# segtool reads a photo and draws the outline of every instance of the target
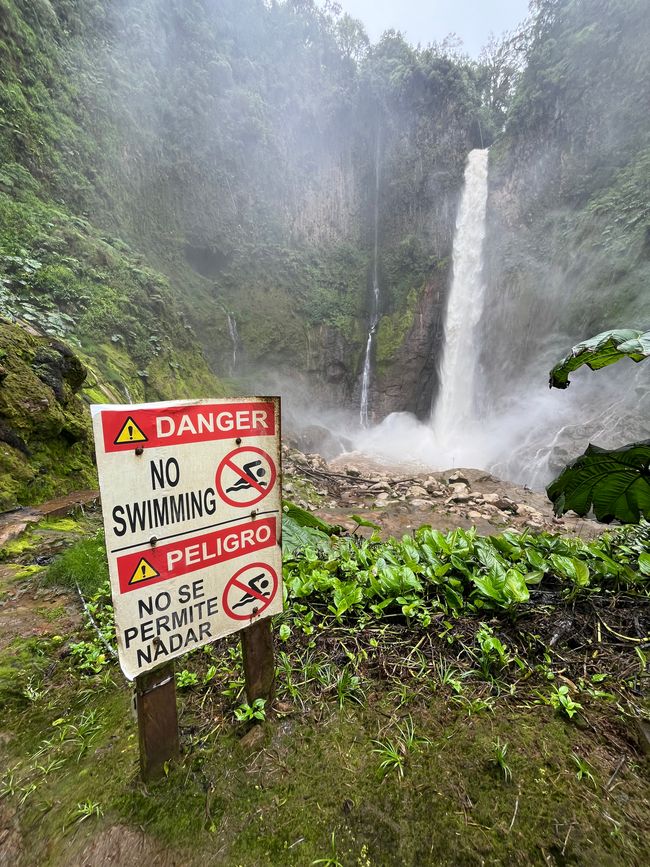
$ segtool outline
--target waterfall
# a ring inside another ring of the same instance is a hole
[[[475,383],[479,350],[476,331],[483,309],[485,286],[482,273],[483,244],[486,232],[486,221],[488,165],[488,150],[471,151],[466,164],[463,189],[456,223],[453,247],[453,277],[447,304],[445,323],[445,340],[440,367],[440,387],[432,415],[432,425],[437,448],[451,455],[460,441],[466,439],[471,428],[478,421],[475,400]]]
[[[227,318],[228,326],[232,347],[232,352],[230,370],[230,375],[233,375],[236,369],[237,363],[237,352],[240,343],[237,328],[236,318],[233,313],[227,311]]]
[[[379,319],[380,290],[378,276],[378,235],[379,213],[379,182],[380,176],[379,167],[380,145],[379,131],[377,134],[375,160],[375,187],[374,210],[374,240],[371,307],[368,333],[365,352],[361,386],[360,417],[360,425],[367,429],[369,421],[369,391],[371,376],[371,370],[372,348],[375,334]]]

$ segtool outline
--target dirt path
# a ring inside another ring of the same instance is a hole
[[[46,518],[60,517],[69,514],[78,508],[97,504],[99,500],[99,491],[76,491],[64,497],[55,499],[34,507],[25,507],[0,514],[0,548],[19,535],[30,525]]]

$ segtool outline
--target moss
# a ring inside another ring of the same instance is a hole
[[[39,522],[36,526],[37,530],[43,532],[72,533],[79,533],[83,531],[84,527],[82,523],[70,517],[61,517],[57,518],[50,518]]]
[[[391,363],[395,358],[413,324],[415,312],[418,303],[419,293],[417,289],[412,289],[407,293],[404,309],[395,312],[381,317],[377,333],[376,358],[380,371]]]
[[[36,542],[33,536],[31,528],[24,532],[17,538],[5,543],[0,550],[0,560],[20,562],[23,557],[27,554],[33,552],[36,546]]]

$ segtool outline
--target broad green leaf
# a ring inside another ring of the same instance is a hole
[[[582,516],[586,515],[592,507],[598,520],[606,523],[617,520],[623,523],[637,523],[641,516],[650,517],[650,439],[640,443],[631,444],[615,450],[606,450],[590,444],[584,454],[571,463],[547,489],[547,494],[554,505],[554,511],[558,515],[571,510]]]
[[[639,570],[645,575],[650,575],[650,554],[646,553],[640,553],[638,562],[639,566]]]
[[[583,587],[589,585],[589,569],[586,563],[576,558],[554,554],[550,556],[550,561],[556,573],[562,577],[570,579],[579,586]]]
[[[516,569],[512,568],[506,572],[504,591],[504,595],[509,602],[525,602],[529,600],[529,592],[524,575]]]
[[[631,329],[619,329],[604,332],[574,346],[564,359],[550,371],[550,387],[565,389],[569,384],[569,374],[585,364],[592,370],[597,370],[614,363],[627,356],[637,363],[650,356],[650,332],[643,332]]]
[[[528,548],[530,549],[526,549],[525,555],[528,562],[535,570],[540,570],[543,572],[548,571],[548,564],[545,558],[538,551]]]
[[[355,521],[359,527],[366,527],[377,530],[382,528],[377,524],[356,514],[354,514],[349,516],[351,520]]]
[[[316,529],[329,536],[340,532],[340,527],[331,525],[320,519],[312,513],[287,500],[283,500],[283,512],[285,516],[291,519],[300,526]]]

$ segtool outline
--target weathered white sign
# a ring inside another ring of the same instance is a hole
[[[131,405],[97,405],[91,406],[120,664],[128,680],[173,658],[282,610],[280,447],[279,398],[254,397],[231,400],[201,400]]]

